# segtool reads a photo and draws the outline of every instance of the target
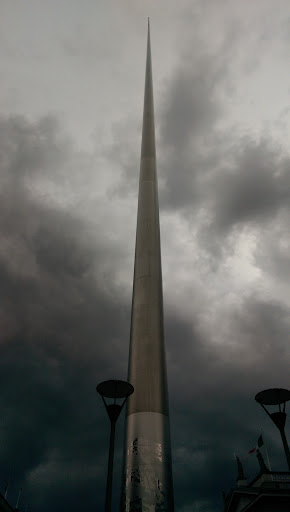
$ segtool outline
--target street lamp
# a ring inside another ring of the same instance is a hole
[[[287,401],[290,400],[290,391],[285,389],[277,388],[274,388],[266,390],[260,392],[255,396],[255,400],[260,404],[277,427],[280,432],[287,460],[289,469],[290,471],[290,453],[288,444],[285,432],[286,414],[285,410]],[[271,413],[266,409],[265,405],[279,405],[279,411]],[[281,404],[283,404],[283,410],[281,410]]]
[[[99,394],[101,395],[109,417],[111,426],[110,433],[110,443],[107,475],[106,496],[105,512],[111,512],[112,487],[113,465],[114,450],[115,430],[115,425],[122,409],[127,399],[134,391],[134,387],[128,382],[117,380],[109,380],[99,384],[96,389]],[[111,404],[106,403],[105,398],[110,398],[114,400]],[[119,399],[123,399],[123,403],[116,403]]]

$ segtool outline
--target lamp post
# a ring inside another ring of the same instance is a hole
[[[286,414],[285,410],[287,401],[290,400],[290,391],[285,389],[279,388],[274,388],[259,392],[255,397],[255,400],[260,404],[279,430],[281,435],[282,440],[287,461],[289,469],[290,471],[290,453],[288,444],[285,432]],[[266,409],[265,405],[279,405],[279,411],[271,413]],[[281,404],[283,404],[283,410],[281,410]]]
[[[110,429],[110,441],[107,476],[106,495],[105,512],[111,512],[112,488],[113,466],[115,431],[116,422],[127,399],[134,391],[134,387],[128,382],[117,380],[109,380],[99,384],[96,389],[101,396],[108,414],[110,421],[111,428]],[[105,398],[113,399],[113,403],[110,404],[106,403]],[[122,403],[116,403],[119,399],[123,399]]]

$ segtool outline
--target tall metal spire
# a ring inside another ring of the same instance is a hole
[[[158,194],[156,160],[153,92],[150,34],[150,27],[148,18],[148,30],[141,155],[134,273],[128,380],[135,387],[135,392],[128,400],[126,422],[126,437],[124,455],[124,469],[121,502],[121,510],[125,512],[140,511],[159,511],[173,512],[173,500],[171,451],[168,406],[166,363],[164,341],[162,275],[161,260]]]

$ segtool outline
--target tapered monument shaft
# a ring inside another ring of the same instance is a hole
[[[173,512],[172,467],[168,407],[166,364],[164,341],[162,278],[160,241],[159,214],[157,179],[152,72],[149,19],[148,21],[148,32],[143,121],[136,240],[132,308],[128,380],[135,388],[134,394],[128,399],[126,421],[126,437],[124,455],[124,469],[121,500],[121,512],[149,511]]]

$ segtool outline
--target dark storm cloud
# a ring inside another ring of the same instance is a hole
[[[15,117],[1,122],[1,174],[2,182],[0,212],[1,244],[0,258],[1,300],[0,304],[2,379],[1,407],[4,412],[1,422],[4,445],[1,461],[2,474],[7,476],[12,465],[14,483],[9,496],[17,495],[17,484],[23,484],[30,509],[61,510],[65,504],[72,510],[79,510],[80,503],[86,503],[86,509],[103,506],[108,435],[108,422],[102,405],[95,395],[95,382],[112,377],[126,378],[126,361],[128,345],[130,304],[119,288],[114,266],[122,252],[122,242],[112,247],[101,229],[82,217],[83,203],[73,208],[47,200],[42,190],[49,180],[66,196],[66,175],[69,168],[71,180],[78,184],[78,171],[85,178],[86,155],[80,156],[55,121],[46,119],[35,124]],[[197,506],[201,509],[221,510],[220,490],[234,484],[236,470],[231,456],[234,450],[243,457],[255,441],[264,417],[260,416],[253,398],[256,392],[265,387],[287,387],[289,315],[287,307],[269,297],[262,298],[250,290],[239,304],[224,308],[220,326],[208,315],[203,316],[212,304],[192,304],[192,316],[185,318],[182,301],[173,309],[165,300],[167,348],[176,505],[177,510]],[[195,208],[201,208],[204,200],[209,210],[216,208],[217,244],[237,223],[261,222],[279,209],[284,200],[283,186],[287,184],[287,160],[263,143],[259,145],[242,143],[237,152],[232,149],[229,159],[232,171],[222,170],[223,152],[217,153],[221,160],[214,160],[214,146],[204,159],[199,155],[207,180],[216,186],[208,192],[201,178]],[[251,179],[259,192],[259,179],[264,159],[267,163],[264,187],[277,200],[261,202],[256,207],[231,204],[229,199],[237,189],[250,190]],[[276,468],[281,470],[280,448],[276,432],[265,427]],[[116,454],[116,480],[114,505],[117,509],[121,460],[122,426],[120,422]],[[111,154],[107,149],[103,158],[117,167],[120,146],[114,138]],[[252,477],[257,471],[257,461],[245,459],[245,470]],[[271,173],[270,157],[272,164],[281,165],[275,175]],[[132,195],[126,184],[123,197]],[[131,168],[125,155],[123,169]],[[264,235],[259,239],[270,245],[270,239]],[[254,179],[247,169],[251,161]],[[239,174],[239,169],[246,169],[243,179]],[[43,182],[35,188],[40,176]],[[225,181],[227,173],[233,178]]]
[[[288,208],[290,203],[290,162],[289,157],[282,153],[280,147],[275,147],[271,140],[263,140],[257,143],[250,142],[246,140],[239,141],[239,147],[228,156],[233,165],[217,173],[212,184],[216,194],[214,207],[216,214],[215,226],[226,228],[230,225],[232,226],[238,223],[257,222],[263,222],[279,213],[283,208]]]
[[[2,180],[4,175],[9,175],[10,181],[15,174],[19,180],[23,180],[27,174],[55,172],[60,169],[59,164],[68,152],[69,143],[69,139],[64,136],[56,119],[52,117],[47,117],[42,119],[37,123],[37,127],[24,118],[20,117],[0,118],[0,129],[1,141],[0,143]]]
[[[128,117],[114,124],[112,128],[112,142],[103,149],[103,156],[106,161],[109,168],[113,166],[116,170],[116,178],[114,184],[110,187],[109,194],[112,198],[116,197],[127,198],[131,196],[136,199],[137,195],[139,174],[139,162],[141,147],[141,112],[138,120]]]
[[[249,135],[243,137],[237,128],[227,128],[220,123],[229,107],[229,99],[234,90],[230,77],[234,51],[238,39],[231,33],[225,41],[229,40],[231,49],[226,52],[224,43],[212,56],[205,55],[195,59],[194,52],[186,66],[177,68],[168,88],[163,91],[161,114],[159,147],[160,191],[160,203],[163,210],[181,215],[197,234],[198,244],[203,247],[208,255],[212,254],[216,264],[232,252],[241,232],[250,229],[254,232],[260,246],[264,245],[264,237],[271,244],[270,237],[266,230],[272,231],[273,218],[283,232],[289,222],[290,186],[290,157],[285,151],[270,135],[253,138]],[[281,266],[287,266],[284,256],[280,254]]]
[[[257,263],[262,270],[271,276],[275,282],[282,282],[287,288],[288,282],[288,277],[290,273],[289,247],[290,243],[288,226],[290,221],[289,210],[285,207],[284,211],[282,211],[277,222],[277,217],[274,218],[270,224],[270,229],[264,231],[264,236],[260,237],[257,244],[255,255]]]
[[[95,389],[96,383],[109,378],[126,378],[130,316],[130,290],[133,265],[142,111],[142,90],[138,114],[114,112],[126,102],[120,73],[127,77],[129,53],[121,47],[132,46],[132,35],[123,38],[124,24],[108,19],[115,35],[103,42],[107,28],[101,16],[102,31],[96,31],[93,16],[89,34],[85,7],[70,11],[76,28],[72,29],[66,15],[59,16],[59,43],[56,36],[52,47],[61,48],[69,59],[57,63],[56,54],[43,47],[41,18],[32,31],[32,44],[39,40],[42,59],[29,59],[36,51],[29,44],[29,22],[23,21],[24,36],[12,41],[10,57],[19,57],[18,44],[24,41],[25,55],[8,73],[9,91],[2,102],[14,111],[45,112],[52,106],[74,115],[79,136],[90,117],[105,125],[111,115],[120,121],[111,127],[111,141],[103,147],[98,139],[94,154],[79,151],[53,116],[34,122],[19,117],[0,119],[0,259],[1,435],[1,493],[11,472],[8,500],[15,505],[19,484],[24,487],[19,509],[32,511],[102,510],[104,505],[109,421]],[[152,19],[153,65],[161,220],[174,215],[177,228],[162,236],[163,263],[173,245],[175,251],[164,284],[165,321],[176,512],[216,512],[222,510],[221,490],[236,484],[236,469],[233,459],[234,450],[241,458],[248,478],[258,474],[257,458],[247,456],[263,426],[273,469],[287,469],[278,432],[253,399],[257,391],[269,387],[289,387],[289,188],[289,157],[270,137],[244,137],[224,119],[231,114],[231,101],[235,101],[235,83],[246,84],[238,69],[250,77],[281,32],[280,23],[257,5],[258,17],[244,3],[236,10],[237,24],[224,1],[214,2],[201,2],[178,7],[171,26],[178,49],[175,70],[157,85],[167,64],[158,69],[157,48],[163,37],[164,12],[154,6],[155,23]],[[232,280],[227,280],[228,258],[238,251],[239,236],[251,235],[255,241],[251,259],[261,278],[243,282],[243,261],[238,259]],[[123,416],[117,428],[113,510],[118,510],[123,434]],[[123,209],[129,211],[127,226],[116,235]],[[170,288],[170,282],[182,269],[176,296]],[[116,38],[121,42],[118,66],[106,57],[116,55]],[[97,93],[97,97],[95,113],[88,98]],[[45,87],[37,79],[35,88],[30,85],[43,72]],[[183,254],[194,263],[183,269]],[[48,34],[44,29],[43,40],[51,41],[50,24]],[[224,9],[226,22],[221,24],[219,15]],[[116,89],[109,88],[108,81],[116,80]],[[186,245],[191,234],[196,247]],[[128,35],[132,29],[132,18],[128,18]],[[17,23],[13,31],[7,23],[9,33],[18,33]],[[135,31],[141,21],[134,18]],[[167,58],[175,59],[165,47]],[[13,23],[20,18],[11,13]],[[179,227],[186,235],[179,238]],[[21,78],[16,89],[15,76]],[[83,84],[91,84],[92,89],[83,88]],[[118,270],[126,275],[122,282]],[[96,32],[101,38],[95,45]]]
[[[225,107],[223,100],[225,95],[229,100],[233,92],[233,85],[229,72],[233,49],[236,43],[236,37],[231,29],[225,32],[223,40],[212,50],[206,48],[201,53],[199,37],[192,37],[188,44],[181,61],[177,66],[174,73],[163,87],[160,111],[160,174],[163,181],[161,189],[161,204],[168,208],[173,207],[183,209],[190,203],[194,206],[200,195],[199,175],[207,171],[207,165],[215,165],[216,149],[212,147],[214,130],[216,125],[223,115]]]
[[[258,472],[258,463],[255,457],[248,457],[248,452],[255,441],[262,423],[271,453],[273,468],[286,467],[286,462],[280,459],[281,449],[275,428],[268,424],[253,398],[258,390],[269,387],[287,387],[289,352],[288,348],[290,320],[289,309],[278,303],[263,301],[253,296],[248,298],[238,307],[229,308],[221,320],[224,327],[224,339],[222,344],[218,344],[201,328],[192,327],[201,323],[198,317],[193,316],[192,321],[187,323],[169,311],[166,320],[166,329],[169,358],[169,386],[171,401],[171,417],[175,486],[178,491],[176,498],[177,508],[187,505],[193,507],[196,502],[206,503],[215,511],[222,509],[220,491],[235,486],[237,471],[233,458],[233,451],[240,455],[247,477],[252,478]]]
[[[257,297],[248,295],[240,305],[228,307],[223,316],[223,343],[216,341],[214,335],[209,336],[197,315],[190,324],[179,320],[177,315],[167,317],[168,359],[175,391],[180,397],[180,403],[187,402],[189,397],[197,401],[201,388],[203,392],[203,403],[199,404],[200,409],[208,407],[207,398],[211,404],[210,394],[215,390],[217,394],[225,392],[229,397],[249,394],[258,381],[264,376],[270,385],[273,379],[277,377],[281,370],[281,381],[285,380],[287,373],[287,360],[290,316],[288,308],[282,304],[272,301],[262,300]],[[246,370],[248,377],[241,389],[241,381]],[[184,398],[182,390],[186,390]],[[191,368],[196,370],[191,374]],[[199,328],[192,327],[199,324]]]
[[[218,148],[216,155],[216,167],[213,171],[207,170],[208,174],[204,181],[199,180],[199,194],[193,206],[188,204],[185,208],[189,219],[194,224],[194,211],[204,212],[203,218],[204,222],[199,223],[197,236],[200,244],[216,258],[216,262],[232,252],[241,233],[252,233],[255,237],[258,248],[256,254],[258,265],[264,268],[266,264],[259,257],[263,251],[268,252],[267,260],[272,261],[267,265],[275,265],[275,252],[279,251],[278,239],[281,240],[283,231],[285,234],[289,223],[290,185],[290,160],[285,151],[268,138],[257,142],[244,138],[238,139],[220,154]],[[287,266],[285,259],[285,252],[283,248],[277,256],[277,273]]]
[[[88,492],[91,484],[91,506],[95,506],[96,478],[99,474],[99,493],[102,494],[104,451],[97,451],[97,446],[103,445],[107,430],[103,411],[96,399],[95,389],[96,381],[117,375],[124,378],[126,372],[125,355],[119,339],[128,340],[129,306],[118,295],[103,233],[98,234],[79,216],[42,198],[34,189],[35,178],[44,177],[55,181],[64,192],[62,177],[63,167],[72,167],[71,161],[77,167],[82,161],[67,140],[63,139],[54,120],[46,119],[34,124],[20,118],[1,120],[1,181],[0,225],[1,235],[0,266],[1,296],[0,305],[1,337],[1,407],[2,413],[1,426],[3,445],[1,456],[2,476],[7,478],[11,467],[13,482],[10,487],[10,497],[18,482],[23,485],[31,508],[43,505],[44,495],[47,506],[59,496],[59,504],[67,496],[67,507],[74,509],[72,486],[81,483],[78,492]]]
[[[279,455],[282,451],[275,428],[268,424],[254,400],[257,391],[269,387],[288,387],[289,345],[289,307],[281,301],[277,301],[269,294],[250,289],[244,291],[239,306],[229,305],[221,311],[219,322],[206,316],[207,325],[203,325],[202,316],[210,306],[211,299],[201,307],[193,303],[191,320],[178,319],[178,311],[170,312],[167,318],[167,339],[171,404],[171,413],[174,417],[172,438],[178,509],[191,510],[195,505],[202,510],[220,510],[223,506],[218,492],[235,485],[236,470],[232,455],[234,451],[242,457],[248,477],[255,476],[258,467],[256,459],[245,457],[262,424],[266,431],[274,468],[286,465]],[[289,260],[287,256],[289,219],[290,163],[289,156],[269,137],[258,140],[240,136],[238,130],[229,130],[219,125],[227,106],[224,100],[230,61],[222,59],[223,73],[216,73],[214,82],[210,81],[212,70],[219,59],[218,53],[215,60],[205,59],[196,77],[194,71],[177,69],[171,85],[166,92],[160,128],[161,178],[160,196],[163,212],[174,212],[197,233],[197,243],[202,265],[207,261],[213,262],[210,267],[215,275],[218,269],[236,249],[239,236],[243,233],[253,233],[256,242],[253,258],[257,268],[264,270],[266,279],[276,276],[289,282]],[[218,332],[223,343],[215,339]],[[206,285],[211,288],[210,276]],[[197,94],[193,93],[196,81]]]
[[[11,485],[8,496],[10,501],[17,482],[23,485],[26,498],[32,510],[43,505],[44,495],[47,508],[52,502],[57,510],[59,493],[59,504],[65,499],[69,507],[73,509],[73,487],[78,483],[78,494],[82,492],[83,481],[86,480],[86,490],[90,485],[90,481],[94,480],[94,485],[100,493],[102,488],[101,469],[104,462],[104,454],[91,449],[105,443],[105,434],[98,424],[101,420],[104,423],[94,392],[95,376],[88,367],[84,368],[82,363],[72,362],[68,355],[63,355],[64,350],[58,352],[51,344],[52,338],[47,337],[47,344],[42,351],[29,347],[26,340],[18,336],[17,341],[9,340],[9,347],[5,349],[5,363],[8,371],[1,371],[2,386],[5,390],[1,397],[1,404],[3,413],[2,424],[3,439],[5,448],[2,452],[1,472],[6,478],[10,467],[12,472]],[[95,492],[90,492],[86,498],[93,507]]]
[[[199,55],[196,59],[192,58],[177,69],[175,77],[169,81],[168,85],[167,94],[169,97],[169,104],[164,104],[164,111],[160,126],[163,143],[176,147],[180,150],[185,149],[195,135],[200,136],[208,130],[208,127],[213,125],[219,117],[220,111],[220,107],[216,96],[216,92],[221,80],[225,79],[224,74],[226,70],[224,60],[215,55],[211,56],[207,55]]]

